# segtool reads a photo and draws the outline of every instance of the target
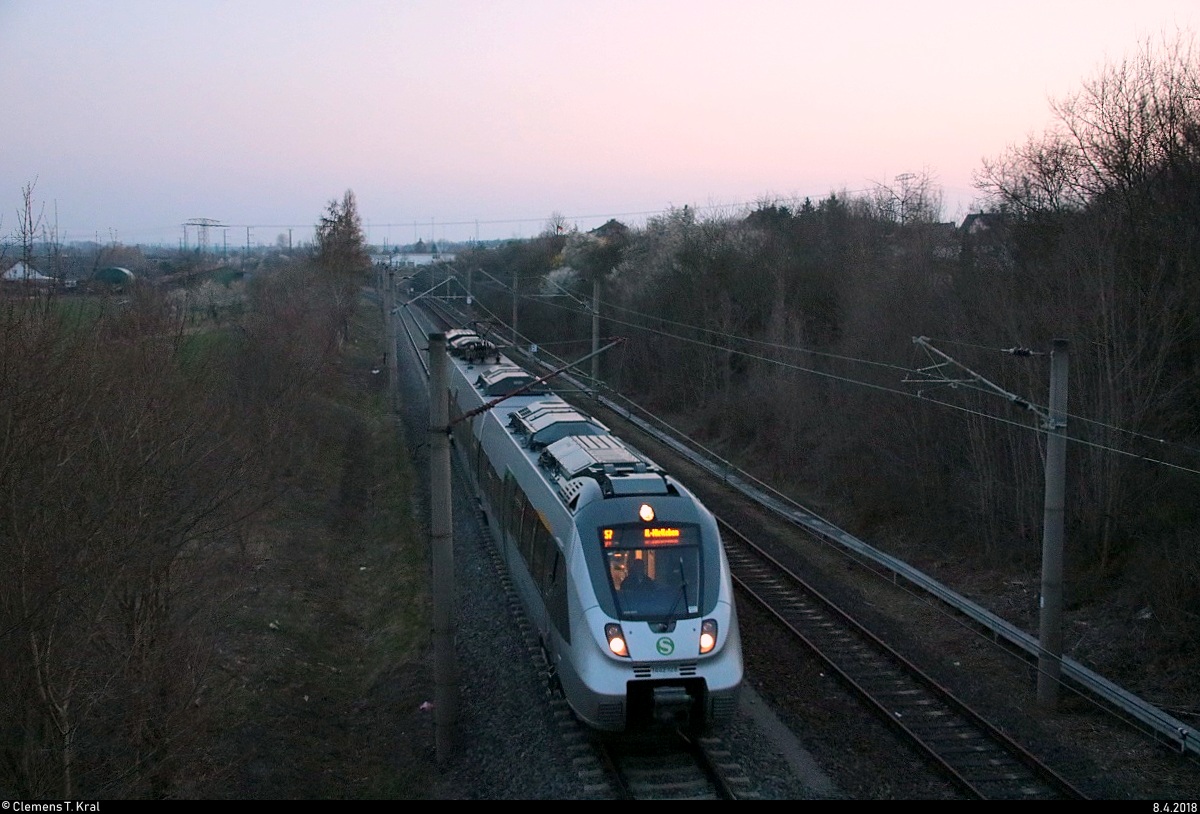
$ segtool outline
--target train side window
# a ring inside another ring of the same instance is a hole
[[[503,512],[503,483],[499,475],[488,465],[486,469],[489,485],[491,490],[489,495],[494,512]]]
[[[509,517],[509,532],[514,544],[519,548],[524,516],[523,510],[525,501],[524,495],[521,492],[517,491],[513,493]]]
[[[488,461],[481,445],[480,450],[480,482],[482,490],[486,496],[490,507],[490,511],[495,512],[502,511],[500,483],[499,479]]]
[[[528,565],[532,566],[534,542],[537,533],[542,525],[535,508],[526,499],[523,503],[523,511],[524,515],[521,529],[520,546],[522,555]],[[531,567],[531,573],[537,574]]]
[[[548,537],[544,569],[541,584],[543,595],[549,595],[552,591],[555,580],[561,572],[561,555],[553,537]]]
[[[537,522],[530,537],[529,568],[531,576],[540,593],[542,587],[542,567],[545,560],[545,553],[543,543],[545,534],[540,522]]]
[[[504,490],[506,495],[504,525],[514,543],[519,545],[522,518],[525,501],[525,496],[517,486],[515,480],[511,472],[507,472],[505,477]]]
[[[484,454],[482,445],[473,432],[469,432],[471,447],[471,456],[474,461],[474,469],[476,477],[476,482],[482,486],[484,473],[490,467]]]
[[[565,560],[556,544],[552,543],[553,548],[552,559],[552,564],[549,570],[550,574],[550,582],[546,591],[546,602],[550,620],[567,644],[571,643],[571,630],[568,612],[567,588],[565,576]]]
[[[553,537],[543,523],[538,522],[533,540],[533,560],[531,564],[531,572],[540,592],[545,593],[548,584],[553,563],[552,555],[558,550]]]

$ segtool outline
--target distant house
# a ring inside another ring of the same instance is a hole
[[[964,262],[975,263],[983,261],[1008,265],[1013,263],[1008,243],[1005,216],[1001,213],[980,212],[969,214],[964,220],[959,230],[961,235]]]
[[[1002,214],[998,213],[981,212],[967,215],[960,228],[961,233],[966,236],[978,236],[985,232],[1004,226],[1004,218]]]
[[[53,278],[43,275],[31,266],[22,261],[18,261],[2,274],[0,278],[7,282],[21,282],[41,284],[48,284],[53,282]]]
[[[630,230],[626,225],[614,219],[611,219],[588,233],[602,239],[622,239],[626,237]]]

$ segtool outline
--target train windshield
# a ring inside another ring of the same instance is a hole
[[[699,528],[694,525],[648,526],[641,523],[622,526],[605,527],[600,530],[600,542],[604,552],[610,586],[622,618],[647,620],[685,618],[699,614],[702,572]]]

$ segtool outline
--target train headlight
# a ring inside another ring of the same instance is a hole
[[[715,619],[707,619],[702,622],[700,641],[700,646],[699,650],[700,654],[705,654],[710,652],[715,648],[718,638],[718,625]]]
[[[610,651],[615,655],[621,657],[629,657],[627,645],[620,625],[616,623],[610,623],[605,625],[605,633]]]

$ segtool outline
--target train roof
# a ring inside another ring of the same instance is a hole
[[[478,371],[473,382],[475,391],[485,397],[507,396],[524,387],[533,386],[519,394],[523,399],[501,419],[502,410],[493,413],[518,445],[524,447],[523,456],[539,468],[561,501],[573,512],[596,499],[637,496],[679,495],[678,487],[656,463],[612,434],[608,427],[554,395],[545,382],[536,382],[538,377],[497,354],[498,362],[475,366],[466,358],[455,359],[456,365],[470,382],[473,371]]]
[[[453,355],[456,351],[461,351],[464,347],[485,341],[476,334],[462,334],[447,342],[448,348]]]
[[[579,411],[562,401],[556,399],[552,401],[537,402],[510,413],[509,427],[523,436],[528,447],[533,450],[541,449],[567,436],[582,435],[597,435],[609,432],[608,428],[593,418]]]
[[[611,434],[597,435],[575,435],[564,437],[545,448],[538,463],[547,468],[563,482],[569,482],[582,477],[589,477],[597,482],[604,496],[668,494],[670,490],[661,469],[646,457]],[[561,492],[565,500],[571,498],[568,490]]]
[[[478,375],[475,384],[486,396],[500,396],[508,394],[520,388],[532,385],[536,381],[536,377],[518,366],[509,363],[490,366]],[[547,392],[548,388],[543,382],[531,387],[525,394],[530,395]]]

